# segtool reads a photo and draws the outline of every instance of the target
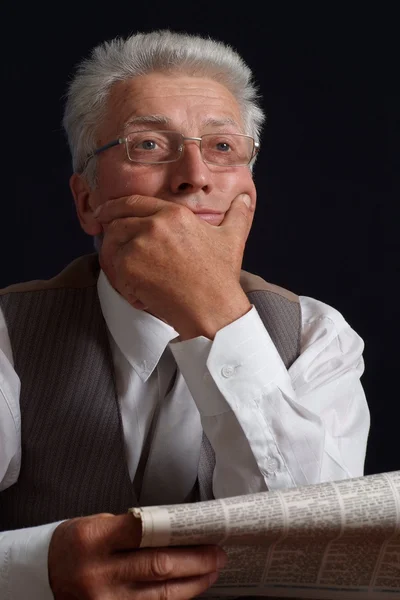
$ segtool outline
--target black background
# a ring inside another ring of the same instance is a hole
[[[102,7],[94,3],[41,5],[21,2],[2,9],[3,73],[2,84],[2,218],[0,287],[19,281],[53,276],[74,258],[93,249],[92,242],[79,228],[67,182],[71,172],[69,153],[61,126],[65,86],[75,64],[97,43],[115,36],[161,28],[209,35],[233,45],[253,69],[268,116],[255,176],[258,192],[257,213],[245,254],[244,268],[301,295],[313,296],[336,307],[365,341],[366,372],[362,380],[370,406],[372,421],[365,473],[400,469],[398,369],[399,301],[397,290],[399,255],[398,235],[399,219],[399,50],[397,16],[388,3],[375,3],[375,8],[349,8],[349,3],[235,3],[194,3],[182,4],[114,2]]]

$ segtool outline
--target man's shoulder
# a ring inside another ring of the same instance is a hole
[[[37,280],[14,284],[0,290],[0,296],[6,296],[4,295],[48,290],[65,289],[81,289],[96,286],[99,270],[98,255],[94,253],[79,257],[72,262],[53,278],[46,280]]]
[[[294,293],[286,289],[274,284],[268,282],[259,276],[243,270],[241,270],[240,283],[242,288],[246,294],[257,292],[267,292],[282,297],[291,302],[298,303],[300,302],[299,297]]]

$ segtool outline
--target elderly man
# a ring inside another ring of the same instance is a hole
[[[362,475],[370,416],[359,379],[363,371],[362,341],[336,310],[311,298],[298,296],[241,271],[243,253],[254,215],[256,192],[252,175],[263,117],[250,71],[233,49],[208,39],[160,31],[101,44],[78,69],[69,89],[64,121],[72,153],[74,170],[70,183],[80,224],[95,239],[99,254],[80,258],[54,279],[11,286],[0,294],[0,483],[0,533],[1,597],[17,599],[76,598],[188,598],[199,594],[214,582],[226,556],[216,547],[137,550],[140,534],[127,510],[131,505],[164,504],[249,493]]]

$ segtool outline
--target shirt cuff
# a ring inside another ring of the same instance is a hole
[[[290,377],[254,305],[250,311],[218,332],[213,341],[203,337],[181,342],[176,341],[169,345],[200,413],[204,430],[214,449],[217,458],[213,486],[214,496],[219,497],[293,486],[293,481],[278,447],[271,420],[269,401],[271,395],[278,396],[280,401],[282,394],[277,389],[291,389]],[[240,456],[240,460],[232,461],[232,446]]]
[[[170,345],[171,350],[202,416],[215,416],[237,408],[238,404],[242,404],[257,398],[269,384],[279,376],[285,386],[288,375],[283,363],[254,305],[249,312],[232,323],[218,331],[213,341],[202,336],[181,342],[173,341]]]
[[[20,600],[55,600],[50,587],[48,575],[48,553],[50,541],[54,531],[60,522],[34,527],[0,533],[0,597],[5,599]]]

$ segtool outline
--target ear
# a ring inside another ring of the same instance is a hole
[[[94,236],[98,235],[102,233],[102,227],[92,215],[97,207],[97,204],[95,194],[83,176],[75,173],[70,177],[70,187],[74,200],[79,221],[82,228],[87,234]]]

